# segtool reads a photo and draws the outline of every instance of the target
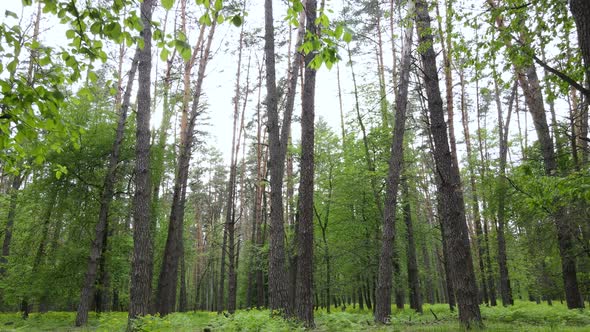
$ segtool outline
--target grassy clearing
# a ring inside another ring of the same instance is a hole
[[[330,315],[321,310],[316,312],[316,331],[455,331],[462,331],[457,321],[457,312],[451,313],[446,305],[424,305],[424,315],[417,314],[409,309],[394,312],[390,326],[378,326],[373,323],[372,315],[370,311],[348,308],[344,311],[336,307]],[[563,305],[558,303],[551,307],[544,304],[539,305],[528,302],[518,302],[515,306],[506,308],[502,307],[481,307],[486,331],[590,331],[590,310],[569,310]],[[293,321],[287,321],[277,317],[271,317],[268,311],[251,310],[251,311],[242,310],[229,317],[207,312],[175,313],[162,318],[150,316],[143,318],[137,322],[138,331],[170,331],[174,332],[201,331],[208,327],[211,331],[306,331],[302,326]],[[99,315],[91,314],[88,327],[82,328],[73,328],[74,312],[51,312],[42,314],[33,314],[24,322],[17,313],[8,313],[0,314],[0,331],[124,331],[127,320],[127,313],[122,312],[108,313]]]

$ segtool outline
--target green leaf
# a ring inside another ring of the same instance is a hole
[[[16,72],[16,70],[18,63],[18,59],[14,59],[14,60],[10,62],[7,66],[8,71],[12,73]]]
[[[180,50],[180,54],[184,61],[186,61],[190,60],[191,56],[191,49],[187,47]]]
[[[223,6],[222,0],[215,0],[214,7],[216,11],[221,11]]]
[[[5,17],[12,17],[16,19],[18,19],[18,18],[17,14],[11,11],[7,10],[5,12]]]
[[[75,31],[72,29],[70,29],[66,31],[66,37],[70,39],[73,39],[75,36]]]
[[[163,48],[160,54],[160,59],[163,61],[167,61],[168,59],[169,52],[168,49],[164,48]]]
[[[199,19],[199,23],[202,24],[209,26],[210,26],[212,22],[210,17],[208,13],[204,13]]]
[[[89,76],[89,80],[92,82],[96,82],[98,79],[98,78],[95,72],[93,71],[89,71],[88,76]]]
[[[242,24],[242,20],[241,16],[238,15],[234,15],[231,20],[232,24],[233,24],[237,27],[240,27]]]
[[[162,0],[161,2],[163,7],[167,10],[169,10],[173,7],[174,3],[174,0]]]
[[[342,35],[343,31],[343,27],[340,23],[336,28],[334,32],[334,37],[339,40]]]
[[[346,43],[350,43],[352,40],[352,34],[350,32],[346,31],[343,35],[343,39]]]

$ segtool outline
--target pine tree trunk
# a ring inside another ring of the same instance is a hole
[[[133,233],[134,245],[131,272],[131,279],[129,313],[129,322],[126,330],[132,331],[133,327],[133,321],[136,317],[145,315],[149,313],[149,301],[151,289],[152,272],[149,268],[152,260],[152,246],[150,234],[150,195],[151,191],[150,170],[150,138],[151,92],[150,94],[152,61],[151,47],[152,35],[151,25],[152,11],[154,4],[154,0],[144,0],[140,6],[143,28],[142,36],[144,43],[144,48],[139,50],[138,63],[138,83],[136,119],[137,123],[136,134],[135,192],[133,203],[134,209],[134,215]]]
[[[183,242],[181,241],[180,271],[180,286],[179,297],[178,312],[186,312],[188,308],[187,297],[186,269],[185,255],[184,246]]]
[[[484,248],[486,261],[485,261],[487,269],[487,281],[489,293],[490,303],[491,306],[497,306],[495,284],[489,245],[490,241],[488,236],[489,228],[487,217],[483,217],[483,232]],[[483,163],[480,167],[479,174],[482,181],[486,178],[485,173],[487,161],[486,157],[487,155],[487,150],[484,154],[485,147],[483,139],[481,122],[482,110],[480,106],[479,96],[480,94],[479,81],[476,77],[475,86],[476,84],[476,100],[477,122],[477,135],[480,158]],[[485,191],[482,191],[482,201],[484,209],[485,210],[487,206]],[[518,104],[518,97],[517,99],[517,106]]]
[[[115,137],[108,164],[101,197],[99,214],[97,223],[95,227],[95,237],[91,244],[90,253],[88,257],[87,266],[85,277],[80,295],[80,301],[77,311],[75,325],[78,326],[86,325],[88,320],[88,313],[93,294],[97,272],[105,243],[108,225],[108,217],[110,206],[114,193],[114,186],[116,182],[116,172],[120,157],[120,151],[124,136],[124,132],[135,75],[138,68],[139,55],[141,51],[138,48],[132,61],[131,67],[128,73],[128,80],[119,114]]]
[[[257,132],[257,174],[255,212],[256,237],[255,242],[258,250],[264,245],[263,226],[263,222],[265,211],[264,206],[263,208],[266,186],[262,179],[266,176],[267,154],[263,146],[263,140],[261,137],[262,124],[261,123],[260,101],[261,89],[261,76],[260,74],[258,95],[257,112],[258,121]],[[264,272],[259,262],[255,271],[256,295],[256,307],[259,309],[265,305],[264,284]]]
[[[280,311],[287,316],[291,316],[293,311],[289,303],[289,293],[287,287],[287,281],[284,221],[284,209],[282,195],[282,191],[285,163],[286,150],[290,129],[299,64],[295,56],[291,83],[289,81],[289,90],[287,94],[287,102],[281,128],[279,128],[278,99],[278,93],[276,83],[274,25],[272,6],[272,0],[265,0],[265,45],[266,85],[267,90],[266,103],[268,120],[269,150],[270,156],[269,163],[271,195],[269,263],[268,275],[269,285],[269,309]]]
[[[420,288],[419,273],[416,254],[416,245],[414,239],[414,234],[412,220],[410,197],[407,181],[406,179],[402,179],[402,192],[404,199],[404,216],[407,232],[407,264],[410,302],[410,308],[414,309],[417,313],[422,313],[422,302]]]
[[[434,155],[439,182],[438,186],[442,211],[441,215],[442,221],[446,228],[445,232],[449,253],[448,257],[451,269],[451,278],[455,287],[459,309],[459,319],[465,327],[477,327],[482,325],[481,316],[478,304],[478,294],[471,253],[465,216],[463,196],[458,168],[454,166],[451,152],[449,148],[448,138],[441,98],[436,61],[430,24],[430,18],[427,5],[424,0],[416,0],[417,11],[416,22],[420,45],[425,48],[421,53],[425,86],[428,99],[428,106],[430,118],[430,126],[435,144]]]
[[[557,160],[549,133],[543,102],[542,92],[536,72],[535,68],[532,64],[523,71],[519,72],[518,79],[525,96],[525,100],[531,114],[540,145],[545,168],[545,172],[547,176],[557,176]],[[563,278],[567,304],[569,309],[580,308],[584,308],[584,303],[580,294],[577,279],[576,259],[574,249],[574,239],[567,215],[564,207],[558,207],[552,216],[557,230],[558,243],[562,266],[562,274]]]
[[[512,109],[512,103],[515,95],[516,85],[514,87],[509,104],[509,108],[507,116],[506,123],[504,124],[502,108],[499,102],[499,90],[495,82],[498,117],[498,126],[500,150],[498,185],[498,200],[497,223],[498,259],[500,278],[500,288],[503,306],[511,305],[514,303],[511,289],[507,263],[506,243],[504,229],[506,221],[505,215],[506,191],[507,193],[506,180],[506,169],[508,149],[508,131]]]
[[[543,96],[535,65],[531,64],[523,67],[514,64],[519,84],[523,91],[528,108],[533,120],[534,125],[541,151],[546,176],[554,177],[558,175],[558,171],[557,158],[552,140],[550,134],[546,116]],[[571,218],[568,218],[565,207],[557,207],[556,211],[551,214],[557,231],[558,244],[561,261],[566,301],[569,309],[580,308],[584,308],[584,303],[580,294],[577,278],[577,274],[576,259],[574,249],[574,240],[573,231],[571,227]],[[504,29],[505,27],[502,15],[496,18],[496,23],[499,29]],[[497,7],[495,0],[487,0],[488,4],[493,8]],[[509,48],[513,47],[510,39],[506,43]],[[527,34],[526,27],[522,28],[526,30],[522,33],[523,39]]]
[[[468,164],[468,171],[470,183],[471,195],[471,207],[473,215],[473,222],[475,226],[476,236],[475,246],[478,251],[478,261],[481,274],[481,282],[483,294],[483,303],[489,303],[489,297],[486,277],[487,273],[484,262],[485,253],[483,233],[481,223],[481,216],[479,208],[479,198],[477,189],[475,172],[473,164],[474,162],[469,130],[469,125],[468,112],[466,104],[466,99],[464,73],[463,71],[460,72],[461,94],[461,100],[462,122],[467,154]]]
[[[109,222],[105,226],[105,230],[103,233],[103,243],[99,262],[98,281],[96,286],[95,295],[95,300],[96,306],[95,311],[98,313],[104,312],[109,310],[110,300],[109,298],[110,276],[107,266],[107,262],[106,258],[108,245],[108,238],[113,234],[109,229]]]
[[[298,319],[302,321],[307,328],[315,327],[313,312],[313,275],[314,217],[313,213],[314,183],[314,175],[315,101],[316,70],[310,66],[316,52],[310,52],[303,57],[305,62],[304,85],[302,95],[300,175],[298,213],[299,217],[297,243],[298,247],[297,262],[297,280],[295,312]],[[315,22],[317,14],[317,0],[307,0],[305,4],[306,24],[306,33],[318,36],[319,32]]]
[[[216,309],[218,314],[221,314],[223,311],[225,303],[225,275],[226,259],[228,232],[224,226],[223,231],[223,240],[221,248],[221,255],[219,280],[218,284],[219,284]]]
[[[590,3],[586,0],[570,0],[570,9],[577,27],[578,43],[586,71],[586,88],[590,87]],[[580,159],[583,165],[589,162],[588,143],[588,109],[590,101],[590,96],[585,95],[583,101],[580,106],[580,110],[576,117],[578,120],[576,136],[577,140],[577,144],[580,148],[581,155]]]
[[[590,85],[590,3],[586,0],[569,0],[570,9],[576,25],[578,38],[578,43],[586,71],[586,80]]]
[[[454,167],[458,169],[459,168],[456,148],[456,141],[454,127],[454,100],[453,87],[452,64],[452,59],[450,55],[452,51],[451,37],[453,24],[452,23],[452,0],[445,0],[446,15],[445,20],[445,31],[442,27],[442,20],[438,20],[438,31],[441,44],[443,59],[443,66],[445,79],[446,105],[446,109],[448,118],[447,125],[448,123],[449,143],[451,156]],[[436,11],[437,17],[440,16],[438,0],[436,0]]]
[[[12,231],[14,223],[16,216],[17,200],[18,196],[18,191],[21,185],[23,179],[23,175],[14,175],[9,191],[9,204],[7,216],[7,220],[4,231],[4,239],[2,249],[2,254],[0,258],[0,276],[4,276],[6,272],[5,265],[10,254],[10,249],[12,238]]]
[[[422,251],[422,255],[424,260],[425,280],[425,297],[429,304],[435,304],[435,288],[433,283],[433,279],[434,271],[432,271],[431,261],[430,257],[430,253],[425,242],[421,247]]]
[[[191,89],[187,84],[191,84],[185,80],[185,94],[183,102],[183,117],[181,125],[181,138],[177,163],[177,167],[174,185],[172,203],[168,227],[168,233],[158,283],[156,302],[157,311],[164,316],[174,311],[176,303],[179,261],[181,254],[181,249],[183,238],[184,212],[186,200],[186,188],[188,179],[190,162],[194,137],[193,133],[196,121],[201,106],[200,100],[206,67],[208,63],[211,45],[214,35],[216,26],[216,18],[209,28],[208,37],[204,40],[203,28],[199,35],[199,39],[193,51],[193,58],[185,66],[189,68],[193,66],[194,58],[197,53],[202,53],[199,63],[196,81],[193,89],[192,104],[189,114],[188,109],[188,100],[187,95]],[[190,70],[186,68],[185,72]]]
[[[438,214],[437,218],[440,229],[442,246],[442,258],[439,252],[438,257],[440,263],[442,261],[444,268],[444,277],[442,281],[444,284],[444,291],[441,293],[445,296],[449,306],[450,311],[453,312],[456,305],[456,300],[453,282],[451,275],[451,269],[449,257],[449,253],[448,238],[445,234],[447,226],[443,222],[442,213],[443,215],[443,203],[440,190],[436,195],[436,201],[437,205],[436,209]],[[429,140],[430,150],[434,152],[434,142],[430,128],[428,134]],[[430,155],[431,172],[435,173],[435,161],[432,152]],[[437,188],[440,187],[441,180],[439,176],[435,176],[434,178]],[[426,188],[427,202],[429,202],[428,195],[428,191]],[[428,209],[432,212],[432,207]],[[433,215],[430,219],[434,219]]]
[[[225,220],[228,239],[227,248],[228,246],[228,310],[230,314],[234,314],[236,307],[236,295],[237,285],[235,261],[235,228],[236,220],[235,211],[237,171],[237,161],[239,153],[240,141],[244,126],[244,115],[242,111],[241,124],[238,133],[238,123],[240,119],[240,106],[242,59],[242,49],[244,33],[242,25],[239,40],[238,59],[236,77],[235,95],[233,100],[234,108],[234,114],[232,136],[232,144],[230,162],[230,172],[228,184],[228,195],[226,205],[226,213]],[[249,64],[248,66],[248,74],[246,78],[246,85],[243,108],[245,109],[248,96]]]
[[[400,79],[396,93],[396,97],[395,122],[393,132],[393,137],[390,150],[389,169],[386,190],[386,196],[384,208],[382,242],[380,254],[378,279],[377,286],[375,308],[375,321],[384,324],[389,321],[391,313],[391,300],[393,257],[395,233],[395,226],[397,202],[397,196],[403,160],[403,142],[405,131],[405,125],[407,109],[409,78],[411,66],[411,52],[413,36],[413,26],[409,25],[406,29],[403,50]],[[413,13],[412,5],[408,12]]]

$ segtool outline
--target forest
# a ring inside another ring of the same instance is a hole
[[[584,0],[190,0],[25,0],[0,3],[0,195],[0,331],[446,331],[487,329],[493,331],[590,331],[590,152],[588,130],[590,94],[590,1]]]

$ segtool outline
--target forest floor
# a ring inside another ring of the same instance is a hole
[[[461,331],[457,318],[457,312],[450,312],[447,305],[424,305],[424,314],[417,314],[409,309],[394,311],[391,324],[386,326],[378,326],[374,324],[371,312],[367,310],[361,311],[348,306],[344,312],[341,308],[334,308],[331,314],[327,314],[324,309],[315,312],[316,331]],[[486,331],[590,331],[590,309],[576,310],[567,310],[564,304],[556,303],[552,306],[527,302],[518,302],[513,307],[481,307]],[[207,328],[212,331],[306,331],[303,327],[297,323],[270,316],[267,310],[240,310],[235,315],[228,317],[209,312],[192,312],[171,314],[163,318],[147,316],[138,322],[139,331],[169,331],[178,332],[191,331],[200,332]],[[50,312],[41,314],[32,313],[27,321],[23,320],[18,313],[0,313],[0,331],[71,331],[75,332],[92,331],[124,331],[127,320],[127,312],[116,312],[90,315],[89,325],[85,328],[73,328],[75,312]]]

